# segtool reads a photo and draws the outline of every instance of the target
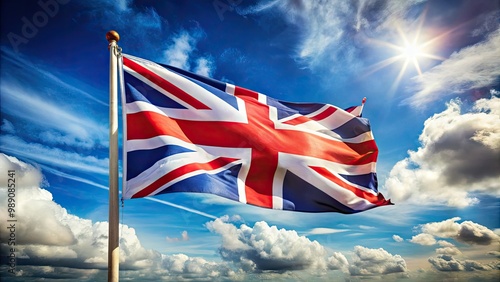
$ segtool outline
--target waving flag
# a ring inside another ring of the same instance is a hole
[[[377,191],[376,164],[378,150],[367,119],[361,118],[362,105],[344,110],[328,104],[304,104],[284,102],[266,96],[260,93],[168,66],[161,65],[124,54],[123,61],[125,91],[123,97],[125,116],[125,163],[123,197],[127,199],[174,192],[197,192],[214,194],[243,203],[269,208],[310,212],[330,212],[353,213],[384,205],[391,204]]]

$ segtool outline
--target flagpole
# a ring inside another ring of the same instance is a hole
[[[118,48],[117,43],[120,39],[119,35],[116,31],[112,30],[106,33],[106,38],[109,43],[108,48],[110,52],[109,87],[109,99],[110,103],[109,108],[109,193],[109,219],[108,242],[108,282],[119,282],[119,206],[118,183],[118,88],[117,67],[118,57],[117,59]]]

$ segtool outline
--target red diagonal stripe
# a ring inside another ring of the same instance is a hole
[[[153,83],[157,85],[174,96],[178,98],[188,104],[192,107],[196,109],[211,109],[209,107],[193,97],[167,80],[145,68],[131,60],[123,56],[123,63],[128,67],[141,75]]]
[[[338,185],[343,188],[352,192],[357,196],[366,200],[378,206],[389,205],[393,204],[391,202],[385,199],[381,193],[374,195],[371,193],[364,191],[346,183],[340,179],[324,167],[308,166],[312,169],[324,177]]]
[[[332,114],[337,110],[335,107],[328,107],[328,108],[318,114],[317,115],[308,117],[300,115],[300,116],[294,118],[287,121],[283,122],[285,124],[296,125],[300,124],[305,123],[311,120],[318,121],[322,120],[328,117]]]
[[[337,109],[334,107],[328,107],[327,109],[320,113],[310,118],[311,119],[317,121],[323,120],[324,119],[333,114]]]
[[[195,163],[187,164],[171,171],[160,178],[148,186],[144,188],[132,196],[132,198],[136,198],[145,197],[149,195],[164,185],[175,179],[185,175],[185,174],[190,173],[201,170],[209,171],[212,170],[217,169],[237,160],[233,158],[220,157],[218,158],[206,163]]]
[[[185,135],[175,120],[157,113],[148,111],[144,111],[126,115],[127,125],[127,140],[147,139],[158,136],[165,135],[169,135],[190,143],[190,140]]]
[[[247,96],[251,97],[255,99],[258,99],[258,92],[241,87],[237,86],[235,86],[234,96]]]

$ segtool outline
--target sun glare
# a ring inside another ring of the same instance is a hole
[[[408,31],[403,31],[400,27],[395,28],[398,30],[400,45],[384,41],[374,40],[370,40],[370,42],[387,47],[395,51],[395,55],[391,57],[372,65],[366,76],[398,62],[402,64],[399,73],[394,82],[389,92],[394,92],[397,88],[403,76],[407,70],[409,65],[413,65],[419,76],[423,74],[420,65],[420,61],[425,58],[443,61],[445,58],[428,53],[431,45],[435,47],[437,41],[448,33],[447,32],[422,43],[421,42],[421,33],[425,15],[425,11],[420,18],[418,27],[415,28],[414,32]],[[413,37],[406,36],[410,33],[413,33]]]
[[[421,54],[421,50],[420,50],[419,46],[413,45],[407,45],[404,49],[402,53],[402,55],[406,57],[406,59],[413,59],[417,57]]]

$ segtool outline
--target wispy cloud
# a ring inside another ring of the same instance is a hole
[[[348,229],[342,229],[324,228],[314,228],[309,231],[305,233],[308,235],[315,235],[332,234],[344,232],[351,231]]]
[[[409,98],[402,102],[415,106],[422,106],[447,96],[456,95],[463,95],[467,93],[471,90],[480,89],[493,86],[500,81],[497,79],[500,75],[500,45],[500,25],[497,25],[497,29],[489,34],[485,40],[481,42],[463,49],[453,54],[444,62],[419,76],[414,78],[414,86],[415,94]]]
[[[20,55],[15,55],[11,52],[2,48],[2,65],[0,90],[2,94],[1,111],[9,117],[9,121],[13,127],[21,127],[15,132],[20,136],[54,145],[74,146],[72,148],[80,148],[89,149],[95,146],[101,147],[108,146],[107,127],[98,122],[100,110],[106,109],[106,104],[98,99],[98,95],[91,95],[81,89],[88,88],[82,81],[71,85],[63,81],[78,81],[67,75],[56,74],[48,70],[39,64],[36,65]]]
[[[326,70],[337,72],[346,69],[350,71],[356,70],[363,66],[363,62],[359,59],[365,46],[364,35],[386,36],[387,30],[394,31],[397,25],[405,23],[408,10],[426,0],[400,1],[341,1],[262,1],[255,6],[243,8],[238,6],[237,11],[243,15],[279,12],[293,29],[298,31],[299,35],[294,58],[308,68]],[[412,22],[415,19],[409,18],[408,21]]]
[[[189,30],[182,29],[171,38],[170,42],[166,48],[163,58],[159,61],[165,62],[170,65],[186,70],[191,71],[204,76],[210,77],[215,67],[215,63],[212,57],[208,56],[202,56],[196,52],[196,46],[199,40],[203,39],[205,35],[204,31],[198,26]]]
[[[65,170],[75,170],[80,172],[95,173],[102,175],[106,175],[109,173],[108,168],[108,158],[101,158],[103,159],[88,155],[83,155],[73,152],[64,151],[58,148],[48,147],[38,143],[29,143],[15,136],[9,135],[2,135],[0,138],[0,151],[28,159],[38,163]]]

